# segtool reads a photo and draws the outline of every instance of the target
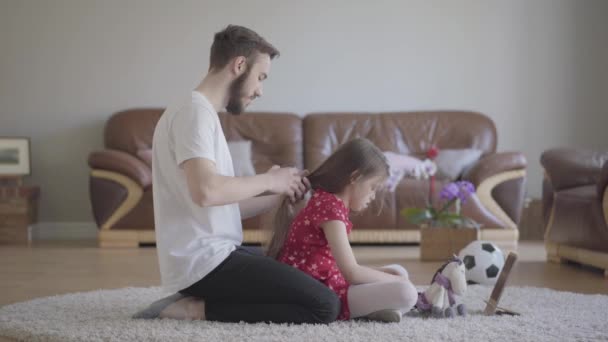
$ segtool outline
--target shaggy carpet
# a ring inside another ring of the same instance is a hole
[[[134,320],[129,317],[163,295],[159,288],[129,288],[78,293],[42,298],[0,307],[0,335],[24,341],[245,341],[392,341],[579,341],[608,341],[608,295],[587,295],[529,287],[506,287],[500,306],[520,312],[522,316],[483,316],[482,311],[485,306],[483,300],[489,297],[490,288],[481,286],[470,286],[465,296],[457,300],[468,305],[468,316],[451,319],[425,318],[414,312],[409,313],[401,323],[382,323],[362,321],[337,322],[327,325],[309,325],[222,323],[201,321],[151,320]]]

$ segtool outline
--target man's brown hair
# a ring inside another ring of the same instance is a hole
[[[271,60],[279,55],[279,51],[262,37],[252,30],[242,26],[230,25],[223,30],[215,34],[213,43],[211,47],[209,70],[218,70],[226,66],[230,60],[236,57],[241,56],[245,57],[248,61],[258,53],[268,54]]]

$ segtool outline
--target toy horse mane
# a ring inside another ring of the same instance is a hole
[[[457,262],[459,266],[464,262],[454,254],[450,259],[441,266],[435,273],[431,281],[431,284],[435,282],[437,275],[442,273],[443,271],[450,263]]]

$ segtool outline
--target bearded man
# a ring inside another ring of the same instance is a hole
[[[133,317],[140,318],[200,319],[229,322],[326,323],[334,321],[340,311],[340,301],[333,291],[311,277],[293,267],[242,247],[242,218],[253,217],[278,205],[281,196],[287,196],[294,202],[302,199],[309,186],[305,173],[295,168],[274,166],[265,173],[247,177],[235,177],[231,157],[218,115],[218,111],[225,110],[235,115],[240,113],[256,98],[263,95],[263,83],[268,77],[272,60],[279,55],[278,50],[255,32],[245,27],[231,25],[215,34],[211,49],[209,70],[198,87],[179,105],[165,111],[156,126],[153,139],[153,185],[154,213],[157,248],[163,290],[174,294],[159,300]]]

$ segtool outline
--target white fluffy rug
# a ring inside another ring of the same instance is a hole
[[[591,341],[608,341],[608,295],[586,295],[528,287],[509,287],[505,290],[500,305],[522,313],[519,317],[502,316],[484,317],[481,312],[485,304],[481,301],[489,297],[490,288],[479,286],[470,286],[465,296],[460,300],[468,305],[469,314],[466,318],[442,319],[407,317],[400,323],[387,324],[361,321],[338,322],[327,325],[231,324],[226,323],[165,320],[134,320],[130,318],[132,314],[162,296],[159,288],[130,288],[71,294],[37,299],[0,308],[0,335],[26,341],[264,341],[406,341]]]

